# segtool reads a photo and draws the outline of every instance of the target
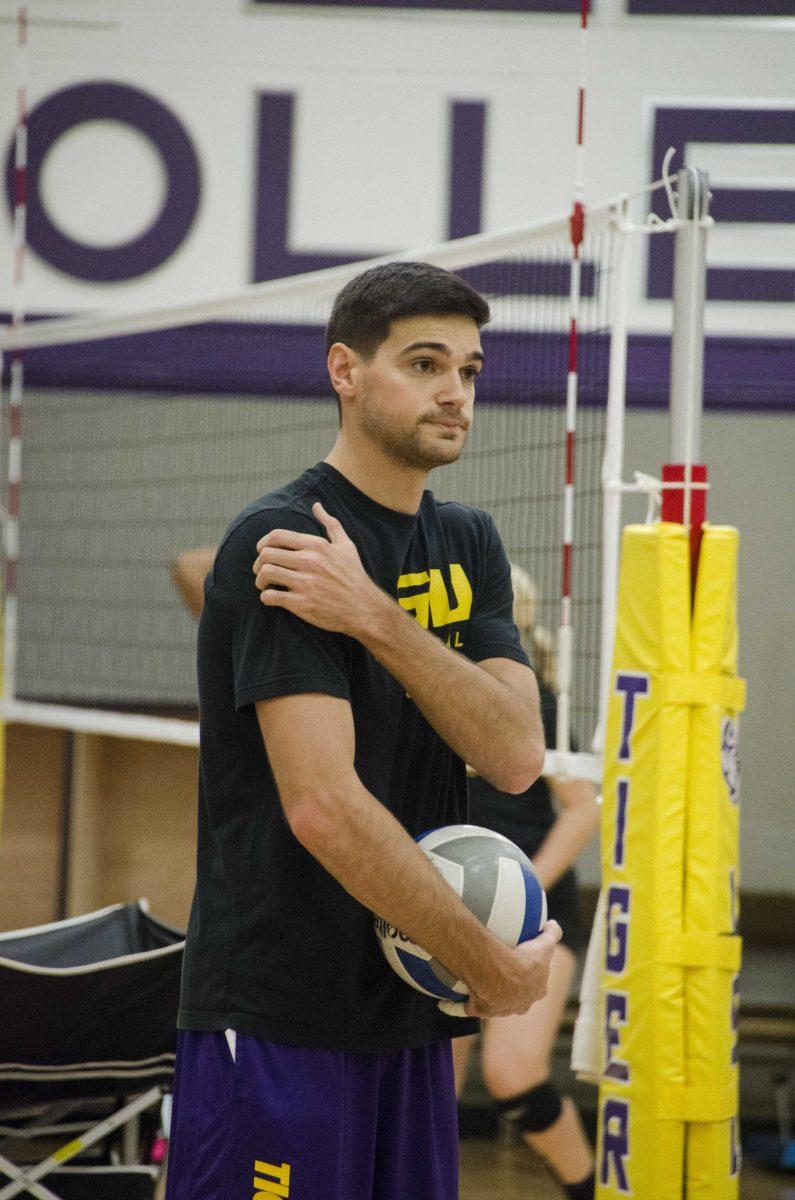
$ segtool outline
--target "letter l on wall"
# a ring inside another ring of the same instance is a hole
[[[288,241],[293,155],[295,94],[264,92],[259,97],[257,148],[253,280],[257,282],[342,265],[379,254],[373,249],[345,254],[294,252],[289,249]],[[486,103],[452,101],[451,107],[450,145],[448,179],[448,227],[445,236],[451,239],[481,232]],[[339,203],[345,202],[340,192]]]

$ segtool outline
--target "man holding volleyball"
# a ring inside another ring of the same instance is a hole
[[[523,792],[541,771],[544,750],[536,683],[513,621],[510,567],[490,516],[458,504],[438,504],[424,486],[430,469],[458,459],[472,421],[476,377],[484,364],[478,329],[490,318],[487,303],[459,278],[427,264],[394,263],[365,272],[345,287],[336,300],[327,331],[329,375],[340,405],[340,435],[325,461],[246,508],[230,525],[205,583],[198,652],[201,734],[198,870],[185,954],[168,1200],[224,1200],[278,1196],[290,1200],[453,1200],[457,1195],[457,1120],[449,1038],[477,1028],[470,1018],[523,1012],[544,994],[551,953],[560,933],[553,921],[536,940],[510,950],[468,911],[413,840],[428,829],[467,820],[465,761],[502,791]],[[470,988],[464,1018],[446,1013],[391,973],[373,933],[373,912],[403,931]]]

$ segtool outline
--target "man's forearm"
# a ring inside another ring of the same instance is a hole
[[[518,792],[525,790],[541,772],[544,744],[536,686],[521,691],[509,686],[429,634],[382,592],[382,599],[375,603],[359,635],[359,640],[402,685],[434,729],[455,752],[500,790]]]
[[[355,776],[347,782],[343,794],[315,794],[308,803],[285,804],[290,827],[305,847],[340,884],[367,908],[389,922],[439,960],[474,992],[486,991],[503,970],[510,973],[510,958],[504,946],[474,917],[398,821],[365,788]]]

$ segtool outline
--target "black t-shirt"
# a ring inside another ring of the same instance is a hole
[[[500,792],[479,775],[469,779],[469,805],[471,822],[494,830],[521,846],[532,856],[545,838],[556,818],[549,786],[542,775],[525,792],[517,795]],[[539,680],[542,722],[547,746],[555,746],[557,698],[549,688]]]
[[[442,1015],[433,999],[414,991],[391,971],[377,944],[371,915],[297,842],[284,817],[258,725],[255,702],[284,695],[320,692],[350,700],[356,735],[355,769],[364,786],[416,836],[431,828],[467,820],[467,787],[464,764],[432,729],[400,684],[354,639],[317,629],[284,610],[261,604],[252,573],[258,539],[276,527],[325,536],[310,510],[316,499],[338,519],[356,545],[366,572],[431,632],[474,661],[497,657],[528,663],[513,621],[509,562],[488,514],[454,503],[438,504],[426,490],[417,515],[400,514],[371,500],[328,464],[320,463],[287,486],[249,505],[229,526],[207,579],[198,648],[201,736],[197,883],[187,935],[179,1024],[181,1028],[211,1030],[230,1028],[282,1044],[365,1051],[405,1048],[472,1031],[476,1023]]]

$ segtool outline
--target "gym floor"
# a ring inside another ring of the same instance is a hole
[[[561,1200],[563,1193],[541,1160],[521,1144],[506,1144],[498,1137],[466,1137],[461,1143],[460,1200]],[[795,1175],[770,1171],[751,1164],[743,1166],[739,1200],[795,1200]]]

